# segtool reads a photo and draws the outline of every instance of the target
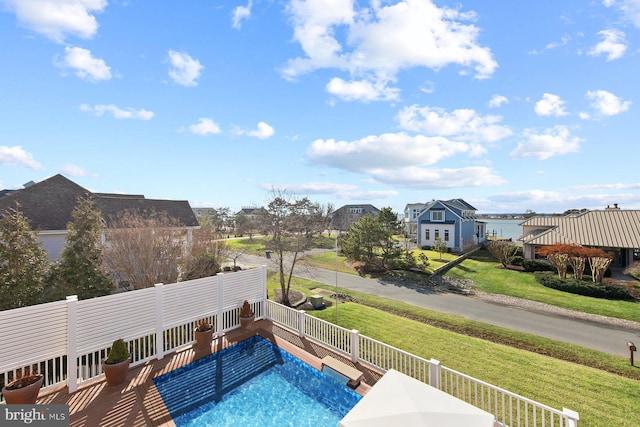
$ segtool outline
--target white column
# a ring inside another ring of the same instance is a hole
[[[163,283],[159,283],[154,285],[155,289],[156,308],[155,312],[156,312],[155,341],[156,343],[156,359],[159,360],[163,358],[164,354],[164,333],[163,310]]]
[[[355,363],[359,362],[359,331],[354,329],[355,330],[351,330],[350,334],[351,340],[350,346],[351,350],[351,360],[354,364]]]
[[[299,310],[298,313],[298,333],[300,338],[304,338],[305,334],[305,311],[303,310]]]
[[[220,338],[223,334],[224,297],[224,273],[219,273],[215,276],[218,278],[217,289],[217,297],[218,301],[217,308],[217,327],[216,336]]]
[[[429,385],[436,388],[440,390],[441,388],[441,370],[440,361],[432,358],[429,362]]]
[[[565,408],[563,408],[563,412],[567,417],[567,427],[577,427],[578,425],[579,417],[579,413],[569,409]]]
[[[67,305],[67,385],[70,394],[76,391],[78,387],[77,380],[77,335],[76,331],[77,315],[77,305],[78,299],[76,295],[66,297]]]
[[[262,318],[270,320],[270,318],[267,312],[267,301],[268,297],[267,292],[267,266],[262,264],[261,269],[261,284],[263,293],[262,296],[262,300],[261,304],[262,308],[261,313],[262,311]]]

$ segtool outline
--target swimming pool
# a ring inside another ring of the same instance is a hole
[[[259,336],[255,336],[218,352],[210,355],[154,379],[154,383],[174,421],[177,426],[227,426],[234,425],[287,426],[336,426],[359,400],[361,396]]]

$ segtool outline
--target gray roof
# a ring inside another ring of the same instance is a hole
[[[640,210],[607,209],[603,210],[590,211],[579,215],[570,215],[558,217],[546,216],[539,216],[533,217],[523,222],[524,235],[520,238],[525,244],[538,245],[550,245],[558,243],[575,244],[584,246],[640,249]]]
[[[68,224],[72,219],[72,213],[79,200],[84,197],[92,197],[96,203],[96,208],[100,210],[108,225],[110,218],[125,210],[133,210],[143,215],[154,211],[159,212],[165,211],[170,217],[176,218],[181,226],[194,227],[198,226],[197,219],[187,201],[160,200],[147,199],[140,195],[127,195],[100,193],[93,193],[59,174],[30,186],[16,191],[0,198],[0,216],[9,209],[14,208],[18,205],[20,210],[28,219],[32,229],[41,231],[50,230],[66,230]]]

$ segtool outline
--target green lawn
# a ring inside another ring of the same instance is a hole
[[[640,413],[637,406],[640,401],[640,382],[596,369],[556,359],[484,340],[455,333],[354,303],[339,304],[339,325],[349,329],[357,329],[363,334],[427,359],[434,358],[441,361],[443,365],[558,409],[567,407],[580,413],[580,426],[640,426]],[[331,322],[335,321],[335,310],[329,309],[310,313]]]
[[[505,269],[485,250],[480,250],[464,261],[447,272],[448,276],[473,280],[475,287],[483,292],[509,295],[550,304],[574,310],[637,321],[640,321],[640,303],[636,301],[630,301],[610,300],[583,296],[560,291],[545,287],[536,282],[533,274],[514,271]]]

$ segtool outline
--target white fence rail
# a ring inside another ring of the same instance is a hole
[[[440,365],[436,359],[427,360],[360,334],[355,330],[350,330],[308,315],[304,312],[285,307],[272,301],[267,301],[267,317],[273,322],[298,333],[302,337],[316,341],[350,357],[352,361],[366,364],[384,371],[394,369],[428,384],[475,406],[495,415],[498,425],[506,427],[578,427],[579,414],[568,409],[558,410]]]
[[[500,426],[577,427],[579,415],[567,409],[558,410],[442,366],[437,360],[427,360],[344,328],[268,300],[266,294],[266,267],[173,284],[80,301],[75,296],[56,302],[0,312],[0,386],[29,370],[44,373],[46,388],[66,383],[72,393],[84,382],[102,375],[102,363],[113,341],[121,337],[128,342],[132,357],[132,367],[153,359],[161,359],[163,355],[194,343],[193,330],[200,319],[207,318],[218,336],[229,330],[239,327],[239,310],[244,300],[250,301],[257,319],[266,317],[276,324],[296,332],[300,336],[316,341],[359,362],[385,371],[393,369],[424,382],[495,415]]]

